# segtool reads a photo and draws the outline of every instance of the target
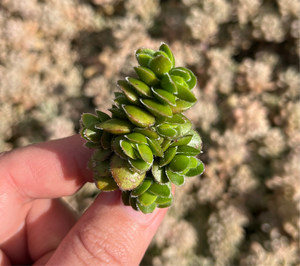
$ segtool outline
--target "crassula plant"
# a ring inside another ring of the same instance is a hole
[[[116,92],[112,107],[109,109],[111,116],[97,109],[95,114],[83,114],[81,120],[81,136],[88,141],[84,144],[95,151],[89,162],[88,167],[93,171],[96,185],[101,191],[121,190],[124,204],[144,213],[152,213],[157,208],[165,208],[171,206],[173,201],[172,184],[179,186],[184,184],[186,178],[201,174],[204,170],[204,165],[196,156],[201,152],[202,144],[200,136],[193,128],[191,121],[185,117],[182,113],[192,107],[198,101],[192,91],[196,84],[196,78],[192,71],[183,67],[175,67],[175,59],[168,45],[162,43],[157,51],[145,48],[138,49],[135,55],[140,66],[134,67],[137,77],[128,77],[117,82],[120,92]]]

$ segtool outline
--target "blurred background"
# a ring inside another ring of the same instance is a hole
[[[300,1],[293,0],[23,0],[0,0],[0,152],[34,143],[69,136],[78,132],[81,112],[93,112],[95,108],[105,111],[110,107],[117,80],[134,74],[132,67],[137,65],[133,51],[141,46],[157,50],[162,40],[169,44],[176,58],[176,65],[190,68],[198,78],[198,84],[194,91],[198,98],[198,104],[186,113],[202,136],[204,144],[200,158],[207,166],[203,176],[188,179],[185,185],[177,189],[175,201],[154,238],[141,264],[158,266],[213,265],[264,265],[268,266],[299,265],[299,229],[300,189],[299,182],[300,152],[299,57]],[[74,196],[64,198],[81,214],[98,193],[93,184],[88,184]]]

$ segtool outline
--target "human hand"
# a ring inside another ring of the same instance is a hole
[[[120,198],[120,191],[100,194],[79,220],[76,213],[66,204],[56,198],[73,194],[87,182],[93,182],[92,173],[86,168],[87,162],[91,156],[92,152],[83,146],[84,141],[77,136],[38,144],[0,154],[0,266],[13,264],[22,265],[32,264],[39,265],[138,265],[165,213],[166,209],[161,209],[151,214],[143,214],[123,205]]]

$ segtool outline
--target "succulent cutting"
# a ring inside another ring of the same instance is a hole
[[[192,71],[183,67],[175,67],[175,60],[173,54],[168,45],[162,43],[157,51],[145,48],[137,49],[136,58],[140,66],[134,67],[137,77],[128,77],[124,80],[118,80],[118,86],[121,92],[116,92],[112,107],[109,109],[111,116],[97,109],[95,114],[83,114],[81,120],[82,127],[80,132],[82,137],[87,140],[85,146],[96,150],[87,165],[94,173],[94,179],[97,187],[102,191],[111,191],[119,189],[122,191],[122,199],[124,204],[144,213],[151,213],[157,208],[165,208],[171,206],[173,201],[172,184],[179,186],[184,184],[186,178],[202,174],[204,170],[204,165],[196,156],[201,152],[202,144],[200,136],[193,128],[192,122],[181,113],[192,107],[197,100],[192,91],[197,81]]]

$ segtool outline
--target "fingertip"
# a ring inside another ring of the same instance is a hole
[[[126,206],[121,201],[121,194],[119,190],[114,192],[102,193],[99,195],[91,206],[84,214],[65,239],[53,258],[52,257],[51,263],[55,264],[62,258],[73,264],[71,265],[79,264],[87,256],[93,255],[88,263],[92,265],[98,264],[105,265],[138,265],[142,258],[152,238],[160,224],[167,210],[163,209],[157,210],[151,214],[145,214],[137,212]],[[78,255],[74,257],[74,251]]]

